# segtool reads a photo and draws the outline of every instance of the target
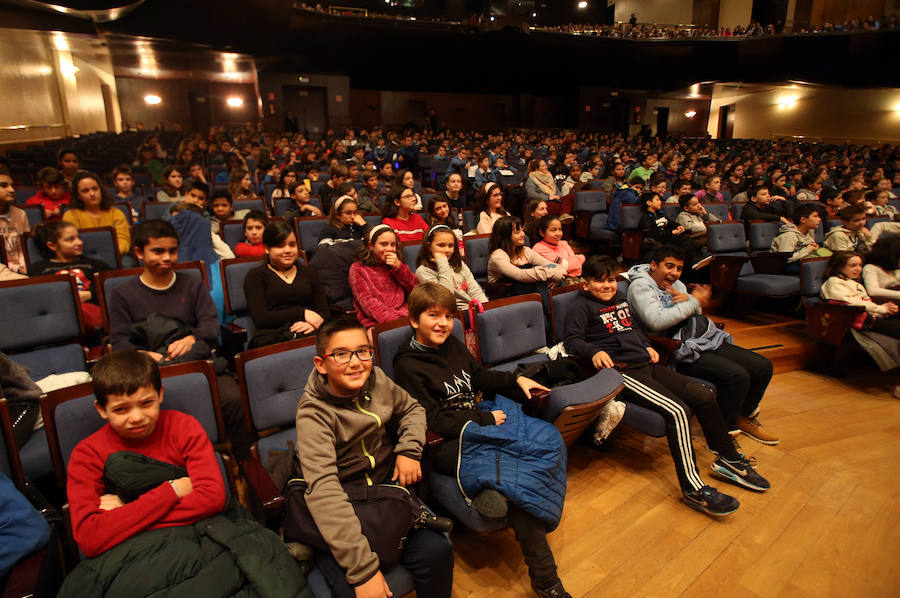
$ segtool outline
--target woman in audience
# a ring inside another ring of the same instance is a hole
[[[285,341],[313,334],[320,327],[328,313],[325,291],[319,281],[316,271],[299,262],[299,248],[294,232],[288,224],[282,221],[273,221],[266,226],[262,241],[266,257],[261,265],[247,273],[244,283],[244,291],[250,315],[257,330],[250,343],[251,348]]]
[[[441,192],[440,197],[444,198],[450,206],[458,211],[460,211],[466,207],[465,197],[462,192],[463,182],[461,175],[458,173],[451,173],[447,178],[445,184],[445,190]]]
[[[380,224],[370,229],[365,245],[361,249],[349,271],[349,279],[358,319],[369,329],[379,323],[393,320],[408,316],[407,296],[417,283],[416,277],[398,254],[399,248],[399,239],[395,231],[387,224]]]
[[[401,242],[421,241],[428,226],[424,219],[415,213],[417,196],[411,187],[396,185],[389,190],[382,214],[384,223],[393,229]]]
[[[549,261],[558,264],[566,262],[568,266],[567,276],[571,278],[581,277],[582,266],[587,258],[583,255],[575,253],[569,244],[562,237],[563,233],[561,221],[557,216],[547,214],[537,221],[536,230],[541,240],[533,244],[534,251]]]
[[[446,225],[438,224],[429,230],[422,245],[417,261],[416,279],[421,283],[432,282],[442,285],[453,293],[459,310],[467,310],[470,302],[474,299],[486,304],[488,298],[468,267],[462,259],[454,231]]]
[[[109,265],[102,261],[83,256],[83,242],[80,238],[77,228],[71,223],[63,221],[53,221],[36,226],[33,231],[34,239],[44,260],[32,263],[28,270],[28,276],[38,276],[55,274],[66,275],[74,275],[78,289],[82,315],[87,328],[94,331],[102,326],[102,315],[98,304],[95,285],[95,273],[110,269]]]
[[[156,201],[170,203],[182,201],[184,198],[183,175],[179,167],[172,165],[168,165],[162,171],[162,188],[157,191]]]
[[[548,214],[548,208],[547,203],[543,200],[536,199],[530,201],[526,208],[524,218],[524,223],[523,227],[529,240],[533,242],[539,238],[536,229],[537,221],[544,216]]]
[[[563,220],[570,219],[573,201],[571,196],[561,197],[557,189],[555,180],[549,169],[547,162],[543,160],[532,160],[529,166],[529,173],[524,187],[528,199],[542,199],[548,202],[548,207],[551,212],[560,214]]]
[[[508,213],[503,206],[504,198],[503,188],[498,183],[492,182],[487,182],[478,191],[476,195],[476,204],[480,209],[478,222],[476,226],[476,230],[478,234],[486,234],[490,233],[495,222],[502,217],[507,216]]]
[[[234,250],[234,254],[238,257],[249,257],[253,256],[260,257],[266,254],[265,247],[263,243],[263,237],[268,221],[264,213],[254,210],[246,215],[243,220],[243,231],[245,240],[237,244]]]
[[[252,190],[252,181],[249,172],[245,169],[239,168],[232,171],[230,175],[230,179],[228,189],[233,201],[241,201],[259,199],[259,196]]]
[[[875,244],[866,257],[867,262],[862,271],[862,278],[867,294],[871,297],[881,300],[886,299],[900,304],[900,237],[892,236],[883,236]]]
[[[113,200],[103,188],[101,179],[96,174],[86,171],[80,171],[73,180],[73,196],[70,202],[71,209],[64,213],[63,220],[72,224],[79,229],[113,226],[115,232],[119,251],[122,256],[126,256],[130,252],[131,242],[131,236],[128,222],[123,212],[116,208]]]
[[[358,240],[364,239],[369,229],[369,225],[359,211],[357,202],[350,195],[342,195],[334,203],[328,217],[328,222],[322,230],[319,239],[319,245],[329,245],[339,242]]]

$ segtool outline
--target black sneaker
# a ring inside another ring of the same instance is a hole
[[[703,486],[699,490],[692,492],[683,492],[683,500],[686,505],[697,510],[708,514],[721,516],[728,515],[736,511],[740,505],[739,501],[733,497],[723,493],[718,492],[717,489],[709,486]]]
[[[561,581],[546,589],[540,589],[532,583],[532,587],[539,598],[572,598],[572,596],[565,590]]]
[[[757,473],[751,461],[743,455],[736,461],[730,461],[720,456],[711,466],[712,471],[727,481],[752,490],[760,492],[764,492],[770,488],[770,484],[767,480]]]

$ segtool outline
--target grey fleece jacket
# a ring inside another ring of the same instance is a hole
[[[702,309],[697,299],[689,295],[688,300],[678,303],[674,303],[672,294],[658,286],[649,273],[650,268],[649,264],[637,264],[627,271],[630,282],[627,293],[627,300],[632,312],[642,331],[649,334],[661,334],[682,322],[693,315],[702,313]],[[681,293],[688,294],[687,288],[679,279],[673,286],[675,290]]]
[[[296,418],[297,440],[296,446],[302,474],[308,485],[306,501],[309,510],[321,534],[339,565],[345,569],[348,583],[355,586],[368,581],[380,568],[378,556],[372,551],[341,483],[382,483],[392,474],[393,455],[403,455],[417,460],[421,458],[426,432],[426,417],[424,408],[404,390],[392,382],[380,368],[374,366],[368,381],[356,396],[343,397],[332,394],[325,376],[313,369],[298,405]],[[389,423],[396,427],[397,443],[392,446],[387,427]]]
[[[794,223],[789,224],[782,224],[779,230],[779,234],[774,238],[770,248],[772,252],[788,252],[792,253],[787,262],[795,262],[804,258],[811,254],[814,250],[807,246],[815,242],[815,231],[811,230],[804,234],[799,231]]]

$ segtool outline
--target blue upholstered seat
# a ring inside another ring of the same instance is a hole
[[[607,208],[607,193],[603,191],[577,191],[575,195],[574,207],[577,212],[606,212]]]
[[[750,226],[750,251],[769,251],[771,247],[773,239],[778,235],[778,231],[781,225],[781,222],[753,222]]]
[[[609,244],[614,244],[619,241],[619,237],[617,233],[606,228],[606,224],[608,217],[608,213],[594,213],[591,217],[588,236],[589,240],[598,241]]]
[[[480,282],[487,282],[487,267],[489,255],[489,238],[485,235],[477,236],[464,236],[463,238],[465,253],[465,260],[475,279]]]
[[[233,251],[237,245],[245,240],[242,220],[230,220],[221,223],[220,230],[223,240]]]
[[[265,205],[263,199],[254,199],[250,200],[241,200],[235,201],[233,206],[235,211],[246,210],[253,210],[265,213]]]
[[[402,257],[403,261],[410,269],[414,273],[417,267],[416,262],[422,246],[422,242],[410,242],[408,243],[404,243],[402,249]]]
[[[315,251],[320,239],[321,232],[327,223],[327,218],[321,217],[315,217],[311,218],[297,218],[296,223],[298,234],[298,241],[300,248],[304,250],[310,258]]]
[[[244,289],[244,281],[248,272],[252,269],[258,267],[260,263],[259,259],[246,260],[246,258],[237,258],[232,260],[223,260],[220,264],[223,281],[222,285],[225,297],[226,312],[234,316],[233,323],[238,326],[247,330],[247,336],[248,342],[255,334],[255,326],[249,314]]]
[[[728,204],[724,202],[712,202],[703,204],[708,213],[716,216],[720,221],[725,222],[730,220]]]

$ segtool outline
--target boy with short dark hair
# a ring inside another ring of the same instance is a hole
[[[379,181],[377,172],[374,170],[367,170],[362,173],[363,186],[358,192],[358,211],[365,213],[380,213],[381,209],[379,203],[378,197],[379,193]]]
[[[784,201],[774,201],[767,186],[763,185],[756,185],[748,188],[748,196],[749,200],[741,212],[741,218],[744,223],[746,231],[749,231],[750,222],[754,220],[773,221],[780,221],[785,224],[789,224],[790,220],[786,216]]]
[[[212,446],[204,429],[196,419],[179,411],[161,410],[163,392],[158,366],[146,355],[132,350],[107,355],[97,363],[92,372],[96,409],[107,425],[80,442],[72,452],[68,466],[67,492],[74,539],[87,557],[93,557],[146,530],[191,524],[222,511],[225,503],[225,488]],[[118,451],[130,451],[187,469],[188,475],[163,482],[126,505],[117,495],[105,491],[104,467],[109,457]]]
[[[339,197],[338,186],[347,181],[349,176],[349,169],[343,164],[334,164],[330,170],[330,178],[320,187],[318,192],[323,213],[328,214],[331,208],[333,198]]]
[[[841,220],[841,226],[834,227],[826,235],[824,246],[833,252],[840,251],[851,251],[863,253],[869,251],[873,243],[872,236],[868,228],[866,228],[867,219],[865,207],[861,205],[852,205],[842,209],[838,214]]]
[[[469,426],[503,426],[509,414],[515,417],[522,415],[496,410],[490,411],[478,408],[479,395],[512,390],[530,396],[532,389],[547,389],[533,380],[513,373],[487,369],[474,360],[463,342],[451,334],[457,306],[453,293],[443,286],[433,283],[423,283],[411,291],[409,299],[409,321],[415,332],[412,340],[401,347],[395,357],[395,378],[398,384],[410,392],[424,406],[429,429],[443,437],[444,441],[433,453],[432,466],[441,474],[456,477],[463,431]],[[527,509],[527,505],[512,499],[516,494],[512,487],[529,477],[527,460],[520,460],[520,476],[516,479],[500,478],[505,494],[487,486],[473,497],[472,504],[484,517],[497,518],[506,517],[512,527],[523,551],[533,587],[540,598],[562,598],[568,596],[558,576],[555,561],[546,538],[546,531],[551,524],[540,519]],[[507,456],[515,455],[514,442],[507,442]],[[479,452],[490,453],[489,445],[477,444]],[[541,487],[535,491],[552,494],[550,488]],[[517,422],[517,428],[525,428]]]
[[[117,191],[114,199],[117,201],[125,201],[129,203],[133,209],[138,210],[143,199],[143,197],[134,192],[134,183],[133,172],[130,166],[123,164],[114,168],[112,173],[114,185]]]
[[[38,192],[26,201],[26,205],[40,205],[44,207],[45,221],[60,220],[62,215],[61,206],[70,204],[70,196],[66,180],[60,171],[52,167],[45,167],[38,172],[37,179]]]
[[[297,456],[307,488],[306,505],[333,557],[317,559],[334,592],[342,597],[363,596],[390,596],[378,557],[371,549],[343,486],[350,484],[370,484],[392,481],[407,487],[422,479],[420,461],[426,433],[425,411],[419,403],[372,364],[374,354],[364,327],[355,319],[343,317],[327,321],[317,332],[315,364],[297,408]],[[452,545],[439,533],[426,528],[409,531],[401,559],[416,581],[417,596],[449,598],[452,584]],[[397,442],[392,442],[388,429],[396,431]]]
[[[11,271],[24,274],[26,270],[26,265],[22,248],[21,234],[30,231],[27,214],[20,208],[15,205],[15,190],[13,180],[9,172],[4,169],[0,168],[0,236],[4,240],[7,263]]]
[[[227,189],[222,188],[218,188],[213,190],[209,200],[210,211],[212,215],[211,220],[211,228],[214,233],[218,233],[222,222],[229,220],[242,220],[250,210],[248,209],[234,210],[233,199]]]
[[[728,432],[711,389],[669,369],[659,362],[659,356],[646,338],[635,326],[627,300],[617,287],[618,263],[608,256],[593,256],[583,267],[583,290],[571,304],[566,316],[564,345],[567,352],[589,361],[596,368],[615,367],[622,372],[625,383],[627,400],[657,413],[664,418],[668,443],[675,465],[685,504],[700,511],[714,515],[728,515],[740,508],[737,500],[703,483],[695,461],[687,412],[688,407],[698,417],[709,447],[719,456],[712,466],[714,471],[728,481],[753,490],[766,491],[770,485],[736,449]]]
[[[773,239],[770,250],[774,252],[790,252],[791,256],[787,260],[788,264],[796,264],[796,271],[790,273],[799,273],[799,261],[805,258],[819,255],[824,256],[830,255],[830,250],[826,253],[820,252],[820,247],[815,238],[815,231],[821,223],[820,206],[814,203],[807,202],[800,205],[792,215],[792,222],[788,224],[782,224],[779,230],[779,234]]]

